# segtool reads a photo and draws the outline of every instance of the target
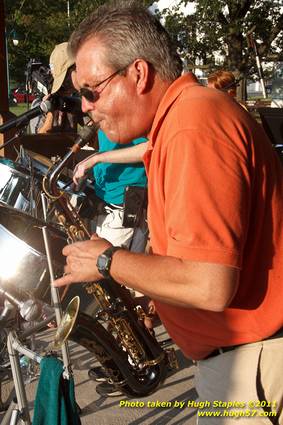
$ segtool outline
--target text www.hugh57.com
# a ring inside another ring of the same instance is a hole
[[[269,417],[276,416],[276,411],[265,411],[254,409],[248,409],[244,410],[224,410],[220,411],[218,410],[214,411],[210,411],[198,410],[197,414],[198,414],[199,417],[235,417],[233,418],[242,417]]]

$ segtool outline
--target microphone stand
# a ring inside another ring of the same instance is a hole
[[[19,353],[27,357],[34,362],[40,363],[42,359],[40,355],[24,346],[19,339],[16,331],[14,330],[9,332],[7,339],[7,347],[15,389],[16,397],[11,402],[2,420],[1,425],[16,425],[20,423],[26,425],[31,425],[31,421],[29,412],[28,403],[24,382],[21,369]],[[46,326],[46,321],[50,322],[50,320],[55,316],[52,316],[43,321],[36,326],[29,329],[21,336],[23,337],[27,337],[34,334],[35,330],[40,330]]]
[[[47,226],[43,226],[42,229],[45,248],[47,259],[50,277],[51,283],[51,297],[53,305],[55,312],[57,327],[59,326],[62,319],[62,310],[59,293],[59,290],[52,284],[55,279],[51,256],[49,240],[48,235]],[[68,345],[67,341],[65,341],[61,348],[63,360],[64,368],[63,377],[69,380],[72,375],[72,371],[70,361],[70,357]],[[46,199],[44,193],[42,193],[41,197],[44,215],[45,221],[47,220],[46,214],[47,208],[46,203]]]
[[[5,147],[9,145],[17,139],[23,134],[24,134],[25,130],[25,128],[23,128],[19,129],[16,133],[15,136],[11,137],[8,141],[0,145],[0,150],[4,149]]]

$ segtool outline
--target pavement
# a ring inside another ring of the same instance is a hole
[[[92,354],[82,347],[73,342],[69,342],[70,353],[75,382],[76,399],[82,411],[81,416],[81,425],[137,425],[141,424],[162,425],[181,424],[196,425],[196,409],[188,406],[188,402],[195,400],[197,396],[194,386],[194,366],[191,361],[185,358],[177,347],[171,343],[167,344],[166,348],[175,348],[180,369],[169,372],[167,377],[153,394],[137,399],[124,396],[104,398],[97,394],[95,390],[96,383],[88,379],[88,369],[98,365]],[[2,401],[8,403],[13,395],[13,382],[9,373],[2,375],[1,384]],[[29,410],[32,417],[38,377],[34,377],[31,382],[27,382],[25,386],[29,405]],[[37,351],[41,351],[53,337],[55,331],[50,329],[41,333],[36,342]],[[159,325],[155,330],[159,341],[167,339],[168,335],[163,326]],[[0,425],[5,414],[0,413]]]

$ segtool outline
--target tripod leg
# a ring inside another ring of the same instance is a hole
[[[18,412],[18,407],[17,402],[13,399],[10,404],[7,411],[2,420],[1,425],[15,425],[17,424]]]
[[[20,415],[22,423],[26,425],[31,425],[31,422],[28,408],[28,404],[23,380],[19,360],[19,355],[17,351],[13,347],[13,342],[16,338],[13,332],[10,332],[8,336],[7,343],[8,350],[11,366],[17,400],[18,407],[18,411]]]
[[[3,412],[7,410],[8,406],[7,404],[7,406],[3,403],[2,396],[2,389],[1,374],[0,375],[0,412]]]

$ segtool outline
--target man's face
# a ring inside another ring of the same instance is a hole
[[[123,73],[116,73],[117,69],[112,69],[107,65],[107,53],[101,41],[95,38],[91,38],[84,43],[79,50],[76,57],[76,75],[75,77],[77,88],[81,90],[82,98],[82,110],[90,115],[93,121],[98,124],[101,129],[107,136],[110,140],[121,143],[127,143],[135,138],[140,136],[139,131],[136,125],[137,122],[135,114],[139,111],[135,104],[136,96],[136,87],[133,79],[130,74],[130,63]]]

